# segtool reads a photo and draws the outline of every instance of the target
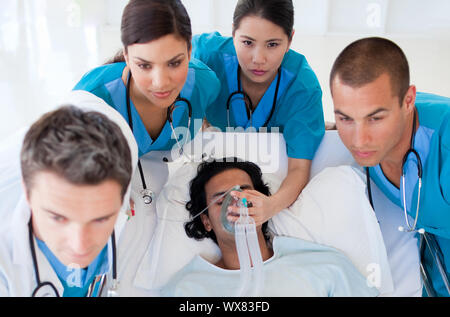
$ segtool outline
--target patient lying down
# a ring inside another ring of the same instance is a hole
[[[250,162],[233,161],[229,160],[205,162],[199,166],[197,175],[190,184],[190,200],[186,206],[192,217],[214,202],[207,211],[184,225],[188,236],[198,240],[206,238],[213,239],[217,244],[221,252],[221,259],[216,263],[209,263],[198,255],[181,270],[175,274],[162,290],[162,296],[235,296],[240,282],[240,267],[234,234],[224,229],[221,219],[221,206],[223,198],[213,202],[216,198],[234,186],[239,185],[244,190],[255,190],[268,195],[270,189],[263,183],[261,171],[258,166]],[[264,285],[259,296],[378,296],[377,289],[369,285],[364,277],[343,253],[331,247],[296,238],[276,236],[270,244],[267,223],[256,227],[259,245],[263,261]]]

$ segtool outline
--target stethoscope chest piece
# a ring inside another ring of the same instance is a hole
[[[142,200],[143,198],[144,203],[148,205],[152,203],[154,199],[155,195],[153,191],[149,189],[143,189],[141,192]]]

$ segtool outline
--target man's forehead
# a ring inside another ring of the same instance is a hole
[[[337,77],[333,84],[333,98],[334,110],[336,114],[343,114],[351,117],[354,116],[363,117],[372,115],[384,111],[389,111],[392,107],[399,106],[398,99],[392,93],[389,82],[385,81],[389,78],[379,78],[375,81],[359,87],[353,87],[342,82]]]

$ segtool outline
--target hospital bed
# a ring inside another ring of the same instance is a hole
[[[150,206],[141,206],[136,208],[136,213],[140,213],[139,208],[145,210],[140,216],[147,215],[145,221],[147,225],[145,238],[148,242],[148,248],[140,255],[141,261],[133,280],[136,285],[155,294],[171,277],[197,254],[212,262],[218,259],[220,253],[217,246],[209,238],[199,241],[186,237],[183,225],[190,218],[184,206],[189,199],[188,183],[196,175],[196,167],[202,159],[230,157],[234,156],[256,163],[261,167],[264,179],[268,182],[272,193],[276,192],[287,172],[287,159],[284,140],[281,134],[269,133],[235,133],[205,132],[199,135],[190,143],[184,146],[184,155],[180,156],[178,149],[165,152],[151,152],[141,159],[147,182],[156,195],[156,202]],[[396,229],[404,222],[402,210],[389,201],[372,182],[376,217],[369,205],[365,205],[361,223],[351,223],[359,217],[349,214],[341,219],[334,214],[335,225],[326,230],[337,233],[333,240],[326,243],[341,250],[349,256],[361,273],[369,279],[375,272],[382,281],[379,289],[382,296],[421,296],[422,288],[419,266],[420,261],[417,246],[418,241],[413,235],[400,232]],[[360,196],[365,200],[365,178],[349,152],[342,143],[336,131],[327,131],[312,163],[311,172],[311,180],[326,168],[346,165],[351,166],[359,177]],[[293,206],[282,212],[269,222],[269,227],[274,234],[296,236],[300,238],[308,239],[307,235],[299,233],[299,224],[292,221],[298,204]],[[138,200],[141,183],[138,177],[134,177],[132,195]],[[367,244],[360,243],[359,249],[355,250],[350,242],[359,240]],[[384,243],[382,236],[388,236],[390,243]],[[363,253],[364,247],[369,251]],[[386,216],[394,214],[394,218]],[[328,218],[332,215],[323,214]],[[338,189],[334,195],[339,195]]]
[[[178,150],[163,152],[152,152],[141,158],[142,165],[145,171],[146,183],[155,193],[156,201],[149,206],[142,203],[139,195],[142,185],[138,174],[133,175],[132,196],[136,204],[136,215],[124,229],[134,234],[123,234],[124,239],[135,239],[134,247],[121,248],[121,245],[131,245],[122,241],[118,244],[119,262],[119,275],[122,285],[127,291],[121,294],[128,296],[147,296],[158,295],[158,289],[163,286],[174,273],[186,264],[196,253],[211,261],[219,257],[218,247],[208,239],[197,241],[186,236],[183,225],[189,218],[183,204],[188,200],[188,183],[196,173],[196,167],[202,159],[235,156],[254,162],[260,166],[272,192],[276,192],[287,172],[287,159],[284,140],[281,134],[249,133],[245,134],[231,133],[205,132],[200,134],[191,142],[184,146],[185,156],[180,156]],[[348,241],[352,239],[352,234],[358,233],[356,225],[341,224],[339,218],[335,218],[335,226],[329,230],[342,231],[342,238],[328,243],[337,246],[347,253],[363,275],[369,277],[372,273],[370,263],[378,263],[382,272],[383,280],[380,290],[381,296],[421,296],[422,284],[416,238],[411,234],[400,232],[396,229],[404,223],[403,211],[388,200],[372,182],[376,218],[366,209],[365,214],[366,226],[381,232],[383,237],[389,237],[390,244],[380,240],[379,235],[366,236],[365,240],[377,250],[359,256],[352,254],[351,247],[340,246],[337,240]],[[3,219],[10,216],[17,199],[22,193],[19,158],[20,148],[19,143],[26,130],[21,130],[0,144],[0,189],[0,215]],[[349,165],[358,170],[352,157],[340,140],[336,131],[326,131],[324,138],[312,162],[311,179],[326,168],[344,165]],[[296,203],[291,210],[283,211],[270,222],[269,227],[277,234],[298,234],[297,226],[289,226]],[[363,195],[365,178],[361,175],[361,198]]]

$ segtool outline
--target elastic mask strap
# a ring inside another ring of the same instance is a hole
[[[241,189],[239,185],[235,185],[229,189],[224,193],[219,196],[215,199],[206,207],[201,211],[195,215],[191,217],[188,221],[191,221],[198,217],[203,213],[206,211],[214,204],[225,196],[232,191]],[[159,217],[157,218],[161,220],[166,220],[174,222],[181,222],[185,223],[187,221],[185,220],[176,220],[167,218]]]

